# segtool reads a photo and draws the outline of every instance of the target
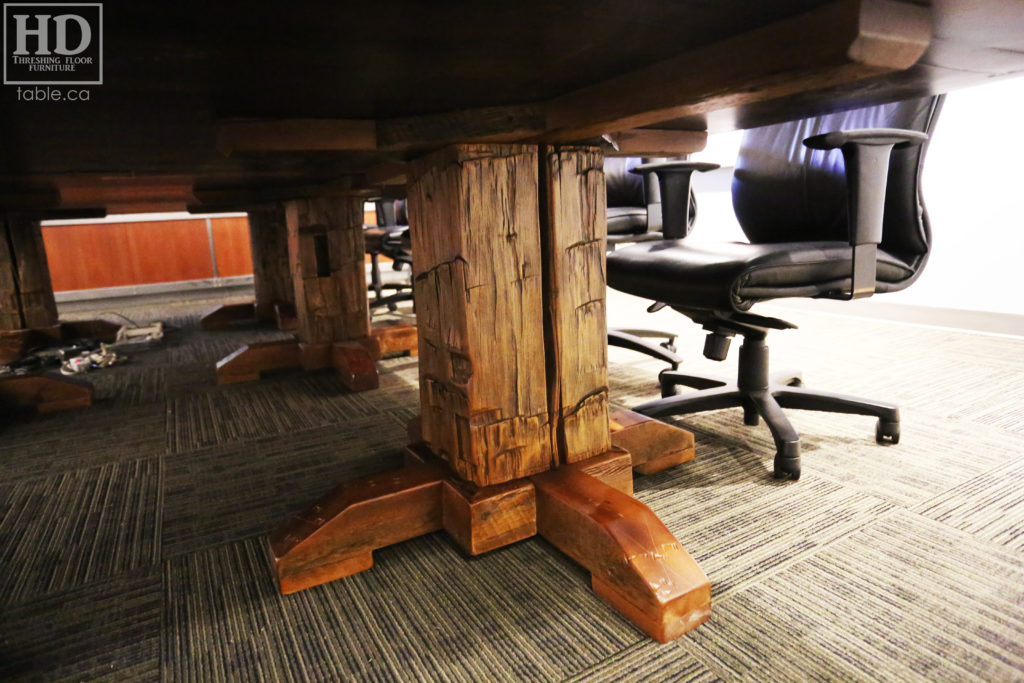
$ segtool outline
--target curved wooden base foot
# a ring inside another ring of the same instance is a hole
[[[388,473],[360,478],[340,485],[311,507],[295,516],[269,536],[270,549],[282,593],[289,593],[325,583],[372,567],[372,550],[440,529],[442,525],[441,487],[447,471],[434,463],[417,463]]]
[[[262,372],[300,367],[298,342],[293,339],[283,341],[254,343],[242,347],[218,362],[216,368],[218,384],[223,385],[258,380]]]
[[[371,329],[371,338],[376,341],[378,359],[389,355],[406,354],[413,356],[418,355],[418,336],[416,326],[393,321],[375,324]]]
[[[228,304],[222,305],[212,311],[202,318],[200,322],[201,329],[208,331],[221,330],[226,329],[237,323],[246,322],[255,322],[257,318],[255,303],[242,303],[240,304]]]
[[[693,459],[694,455],[694,438],[691,432],[678,428],[629,410],[621,409],[610,412],[609,417],[612,432],[611,437],[613,444],[628,451],[633,456],[633,469],[636,474],[647,475],[655,473]]]
[[[376,348],[371,337],[364,340],[353,342],[342,342],[333,344],[331,352],[331,365],[338,371],[342,384],[351,391],[356,392],[374,389],[379,386],[379,378],[374,355],[372,349]]]
[[[348,390],[356,392],[377,388],[379,384],[379,377],[372,353],[373,339],[367,338],[361,341],[330,344],[305,344],[295,340],[255,343],[244,346],[218,362],[216,370],[219,385],[223,385],[258,380],[263,372],[301,368],[305,370],[314,370],[333,367],[337,370],[342,383]]]
[[[632,456],[620,449],[526,479],[481,488],[459,478],[421,442],[407,448],[404,468],[347,482],[270,534],[270,549],[282,593],[291,593],[371,568],[373,550],[443,528],[470,555],[480,554],[539,534],[590,571],[595,592],[651,637],[665,643],[700,625],[710,617],[710,584],[703,572],[649,508],[632,497]]]
[[[276,322],[277,328],[282,331],[295,331],[298,327],[298,323],[297,312],[294,304],[286,302],[279,302],[274,305],[273,316]]]
[[[630,496],[571,466],[531,477],[537,496],[537,524],[539,534],[590,571],[595,592],[646,633],[660,642],[668,642],[700,625],[710,617],[710,582],[702,570],[649,508]]]
[[[20,408],[34,408],[40,413],[48,413],[92,406],[95,391],[92,384],[81,379],[56,375],[36,375],[10,376],[0,378],[0,404]]]

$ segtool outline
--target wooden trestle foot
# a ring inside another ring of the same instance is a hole
[[[254,343],[242,347],[218,362],[216,369],[218,384],[224,385],[258,380],[263,372],[293,369],[314,370],[333,367],[337,370],[343,385],[350,391],[357,392],[373,389],[379,386],[378,372],[374,360],[375,340],[369,337],[359,341],[315,344],[307,344],[293,340]]]
[[[203,317],[200,322],[201,329],[208,331],[227,329],[233,325],[244,322],[257,322],[257,311],[254,303],[225,304],[218,307]]]
[[[592,572],[592,589],[644,632],[663,643],[678,637],[710,618],[710,584],[705,574],[648,507],[631,497],[633,456],[620,449],[525,479],[481,487],[460,479],[422,443],[408,447],[404,466],[392,472],[358,479],[341,485],[310,508],[292,518],[270,536],[270,548],[282,593],[289,593],[347,576],[372,567],[372,550],[443,528],[468,554],[477,555],[538,534]]]
[[[372,564],[372,550],[440,529],[442,524],[440,488],[446,472],[435,463],[417,463],[388,473],[359,478],[340,485],[311,507],[296,515],[270,535],[269,544],[281,592],[287,594],[334,580],[370,568]]]
[[[582,471],[574,464],[531,477],[536,490],[538,533],[591,572],[594,591],[644,632],[660,642],[668,642],[699,626],[710,617],[711,600],[709,580],[697,564],[650,509],[629,495]]]
[[[407,353],[411,356],[418,356],[418,334],[415,326],[394,321],[388,321],[375,324],[371,327],[370,334],[377,344],[378,352],[378,359],[393,354]]]
[[[48,413],[92,406],[95,391],[92,384],[81,379],[52,374],[9,376],[0,378],[0,405],[21,408],[34,408],[40,413]]]
[[[631,453],[633,460],[633,471],[642,475],[649,475],[694,459],[694,438],[691,432],[664,423],[652,418],[624,409],[609,412],[609,421],[611,428],[611,439],[613,444]]]
[[[219,361],[216,366],[217,380],[220,385],[231,384],[258,380],[262,372],[294,368],[299,367],[299,343],[294,340],[262,342],[245,345]]]

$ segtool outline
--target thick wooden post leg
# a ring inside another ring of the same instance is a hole
[[[710,583],[702,570],[649,508],[630,496],[572,467],[563,468],[531,477],[536,490],[538,533],[590,571],[594,591],[643,631],[660,642],[669,642],[705,622],[710,617]]]
[[[261,320],[274,321],[276,316],[276,305],[281,304],[294,306],[295,292],[289,262],[288,238],[284,205],[278,204],[250,210],[248,216],[251,251],[252,255],[255,296],[255,316]]]
[[[448,471],[434,463],[417,463],[387,473],[360,478],[341,484],[314,505],[296,515],[270,535],[269,542],[281,592],[287,594],[341,578],[372,567],[372,550],[441,529],[442,525],[441,486]]]
[[[0,330],[13,330],[51,327],[59,323],[46,254],[39,221],[21,218],[9,217],[5,220],[0,216]]]
[[[286,204],[286,218],[289,241],[289,250],[298,317],[297,335],[305,348],[303,366],[308,368],[322,366],[312,358],[322,357],[323,365],[332,365],[337,369],[344,385],[351,391],[362,391],[378,387],[377,369],[374,360],[375,341],[370,337],[368,297],[364,264],[364,246],[362,230],[362,201],[358,198],[299,200]]]

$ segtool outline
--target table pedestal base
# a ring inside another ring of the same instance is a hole
[[[258,319],[255,303],[247,303],[227,304],[221,305],[200,319],[200,328],[206,331],[224,330],[241,323],[255,323]]]
[[[481,488],[456,477],[423,443],[408,447],[405,465],[399,469],[346,482],[272,533],[268,542],[282,593],[291,593],[369,569],[373,550],[443,528],[468,554],[477,555],[538,534],[591,572],[593,590],[645,633],[664,643],[700,625],[710,617],[710,582],[699,567],[650,509],[632,497],[632,471],[636,458],[617,448],[598,456],[531,477]]]
[[[376,351],[377,345],[373,338],[368,337],[358,341],[318,344],[305,344],[295,340],[253,343],[240,348],[217,363],[216,371],[218,384],[223,385],[259,380],[263,372],[294,369],[315,370],[333,367],[337,370],[344,386],[351,391],[364,391],[378,387],[378,377],[375,362],[379,357]]]
[[[200,320],[200,328],[206,331],[215,331],[228,329],[239,324],[251,324],[263,320],[274,320],[277,328],[282,331],[293,331],[297,329],[298,323],[294,305],[286,302],[277,302],[271,306],[267,305],[262,307],[254,303],[225,304],[218,307],[209,313]]]
[[[338,371],[346,388],[352,391],[363,391],[376,388],[379,384],[375,362],[385,356],[400,353],[417,354],[416,328],[410,325],[387,324],[373,327],[370,336],[355,341],[318,344],[306,344],[293,339],[249,344],[242,347],[218,362],[216,368],[218,384],[224,385],[258,380],[263,372],[293,369],[314,370],[333,367]]]

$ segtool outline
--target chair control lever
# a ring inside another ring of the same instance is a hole
[[[721,332],[713,331],[707,334],[704,346],[703,355],[711,360],[722,361],[726,359],[730,347],[732,335],[728,335]]]

